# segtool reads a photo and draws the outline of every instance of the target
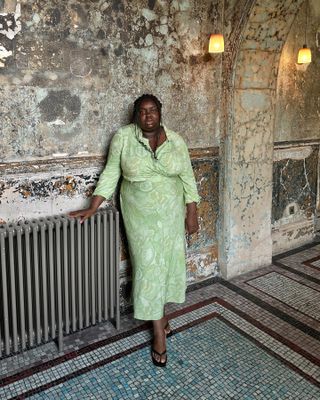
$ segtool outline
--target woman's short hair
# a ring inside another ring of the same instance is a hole
[[[161,116],[162,104],[159,99],[155,96],[151,94],[144,94],[138,98],[134,101],[134,105],[132,119],[132,123],[138,124],[139,120],[139,114],[141,103],[145,100],[149,100],[155,103],[159,113],[160,119],[161,121]]]

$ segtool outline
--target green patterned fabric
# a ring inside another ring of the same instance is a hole
[[[101,175],[94,195],[99,195],[109,199],[113,194],[120,176],[123,176],[120,193],[121,208],[129,246],[130,257],[133,268],[133,293],[134,317],[143,320],[157,320],[162,318],[164,306],[167,302],[183,303],[185,299],[186,279],[185,250],[185,203],[199,202],[199,198],[189,156],[188,149],[182,138],[176,133],[164,127],[168,139],[156,149],[155,156],[150,148],[148,139],[143,137],[141,129],[133,123],[122,128],[116,133],[111,142],[107,164]]]

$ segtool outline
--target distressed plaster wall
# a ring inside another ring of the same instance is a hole
[[[320,2],[316,0],[309,0],[307,5],[304,1],[292,25],[282,52],[279,68],[277,88],[275,131],[274,138],[276,142],[285,141],[302,140],[320,138],[320,84],[319,75],[320,53]],[[309,14],[307,30],[307,43],[312,52],[312,62],[306,66],[299,66],[296,64],[299,47],[300,49],[305,42],[306,8],[309,4]]]
[[[194,0],[174,1],[121,0],[117,1],[31,1],[21,0],[17,5],[17,12],[6,12],[5,6],[0,17],[3,28],[0,33],[2,45],[11,55],[2,58],[2,66],[0,80],[0,104],[2,112],[2,139],[0,147],[2,161],[33,159],[40,157],[50,157],[57,153],[74,156],[86,152],[90,154],[104,154],[111,135],[122,125],[128,122],[131,102],[141,93],[151,92],[159,96],[164,104],[164,121],[170,128],[181,132],[191,148],[217,145],[219,140],[216,128],[219,93],[219,83],[215,76],[219,73],[219,59],[208,54],[206,50],[209,33],[214,29],[219,13],[219,1],[208,1],[198,2]],[[23,25],[12,33],[12,25]],[[5,24],[10,19],[11,25]]]

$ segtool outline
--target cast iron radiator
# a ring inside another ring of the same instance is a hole
[[[54,340],[58,342],[59,352],[63,347],[63,336],[110,319],[114,320],[118,330],[120,323],[119,280],[119,214],[113,207],[100,210],[81,225],[80,220],[62,216],[42,218],[21,223],[0,225],[0,252],[1,256],[0,285],[0,358]]]

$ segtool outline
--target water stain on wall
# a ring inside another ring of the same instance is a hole
[[[65,90],[58,91],[50,91],[46,97],[39,103],[40,112],[42,121],[46,121],[51,122],[57,120],[59,120],[65,123],[74,121],[80,114],[81,110],[81,103],[80,98],[76,95],[72,95],[69,91]]]

